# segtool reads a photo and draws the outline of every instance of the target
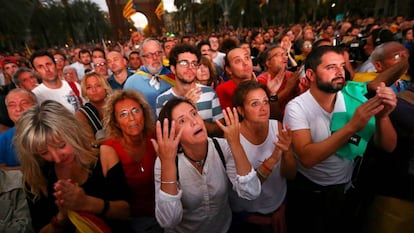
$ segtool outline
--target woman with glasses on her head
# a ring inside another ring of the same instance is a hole
[[[219,121],[215,121],[224,132],[225,139],[219,138],[208,138],[206,128],[195,106],[187,99],[173,98],[166,103],[160,112],[156,127],[156,140],[152,141],[158,155],[155,166],[155,178],[156,206],[155,211],[157,219],[161,226],[165,228],[165,232],[200,232],[223,233],[229,229],[231,221],[231,212],[228,200],[228,194],[232,186],[240,197],[251,200],[257,197],[260,191],[260,183],[246,156],[240,144],[238,115],[235,109],[223,111],[226,126]]]
[[[78,119],[85,123],[85,124],[91,131],[95,135],[95,139],[102,139],[105,135],[103,129],[102,123],[103,115],[103,106],[108,96],[112,93],[112,89],[109,84],[103,76],[95,72],[91,72],[84,75],[81,84],[81,89],[82,97],[88,100],[75,114]]]
[[[101,157],[96,149],[92,146],[94,139],[91,134],[73,114],[57,101],[47,100],[40,105],[29,109],[25,112],[16,125],[15,143],[19,156],[31,213],[33,225],[35,232],[75,232],[75,226],[70,222],[68,214],[73,212],[84,213],[101,218],[107,223],[113,232],[130,232],[126,221],[129,217],[130,209],[128,202],[128,190],[121,164],[115,161],[107,163],[101,163]]]

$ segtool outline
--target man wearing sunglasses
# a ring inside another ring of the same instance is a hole
[[[95,72],[103,76],[107,79],[109,78],[108,67],[105,58],[102,58],[98,57],[93,59],[93,64]]]

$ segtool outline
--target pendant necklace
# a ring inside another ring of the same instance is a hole
[[[203,165],[205,164],[206,156],[204,159],[200,160],[198,160],[198,161],[191,158],[184,153],[183,153],[185,157],[196,164],[196,167],[203,167]]]
[[[145,171],[143,166],[141,162],[140,164],[140,170],[143,174],[144,172]]]

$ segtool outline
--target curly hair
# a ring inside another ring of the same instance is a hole
[[[140,105],[143,110],[144,114],[144,130],[143,134],[146,136],[153,133],[155,126],[153,118],[153,114],[150,106],[143,95],[136,91],[130,90],[116,90],[108,97],[105,103],[104,108],[103,124],[106,131],[106,138],[116,137],[118,138],[122,137],[122,132],[116,120],[115,111],[115,104],[122,100],[129,99],[136,101]]]

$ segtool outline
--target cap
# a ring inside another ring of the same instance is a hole
[[[0,67],[4,67],[7,64],[13,63],[17,65],[18,65],[17,60],[12,57],[4,57],[4,58],[0,60]]]

